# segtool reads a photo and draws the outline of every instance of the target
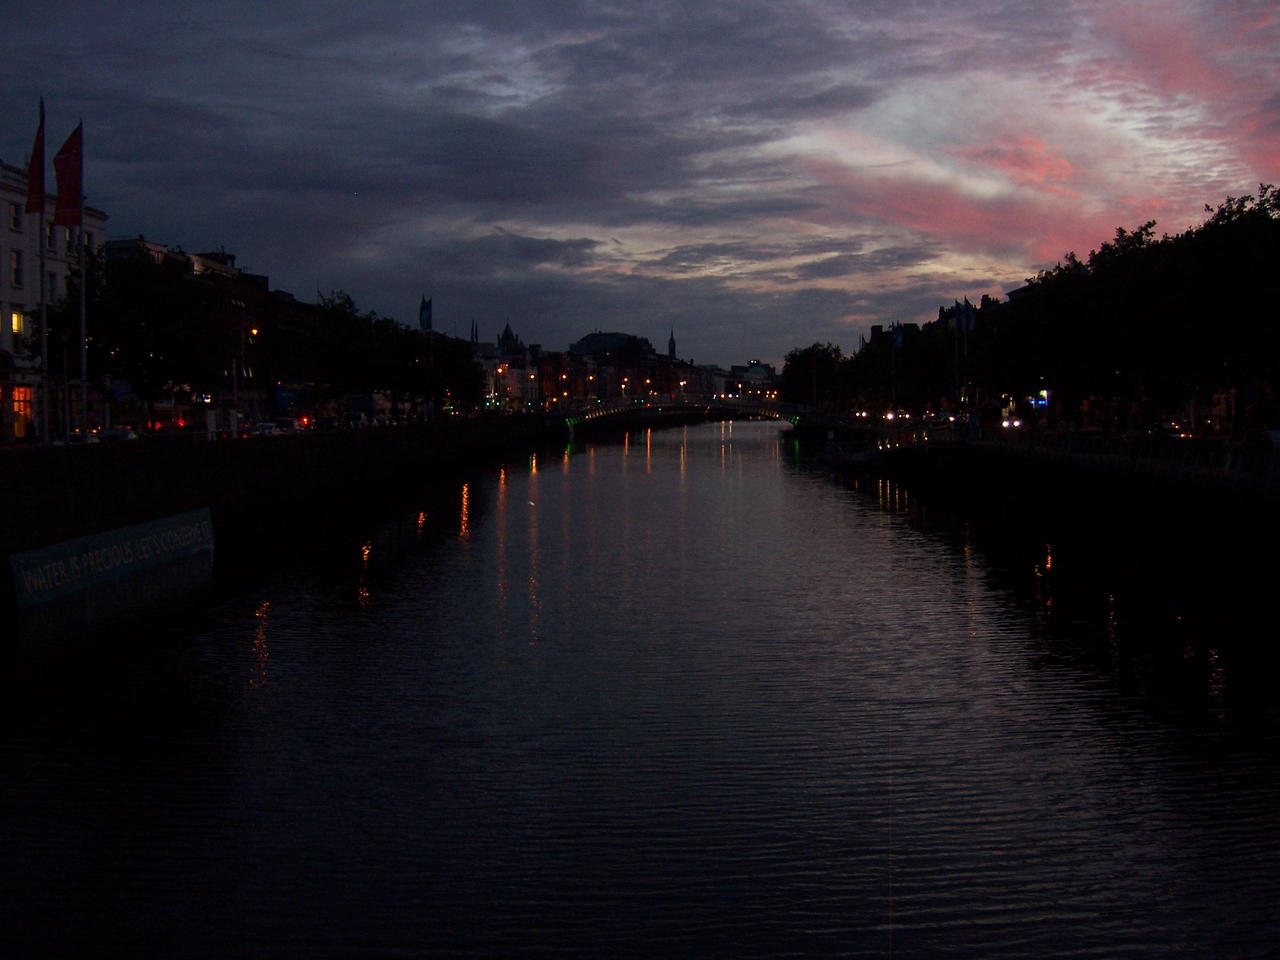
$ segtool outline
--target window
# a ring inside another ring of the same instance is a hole
[[[56,227],[51,221],[47,226],[47,232],[46,245],[49,250],[56,251]]]
[[[23,439],[31,434],[33,418],[33,388],[28,386],[15,386],[13,390],[13,434],[15,439]]]
[[[15,231],[21,231],[23,222],[22,215],[22,208],[18,203],[9,202],[9,212],[10,228]]]
[[[21,311],[15,310],[11,314],[11,326],[12,332],[15,338],[19,337],[24,334],[25,322],[24,314]]]
[[[72,228],[65,228],[65,251],[70,256],[75,249],[74,236]]]
[[[57,300],[58,294],[58,273],[50,271],[47,277],[47,284],[45,302],[53,302]]]
[[[10,250],[10,284],[12,288],[19,289],[23,287],[23,275],[22,252],[19,250]]]

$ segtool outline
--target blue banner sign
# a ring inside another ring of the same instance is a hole
[[[27,608],[123,579],[138,572],[199,557],[211,562],[213,551],[213,535],[210,511],[205,508],[52,545],[10,556],[18,607]]]

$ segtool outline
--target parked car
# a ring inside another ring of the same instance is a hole
[[[124,426],[103,429],[99,435],[102,442],[110,443],[132,441],[138,440],[138,434],[132,427]]]
[[[52,444],[56,446],[63,445],[69,445],[74,446],[100,443],[101,441],[98,435],[94,433],[81,433],[77,431],[70,434],[64,440],[60,439],[55,439]]]
[[[1161,439],[1191,439],[1192,435],[1191,431],[1177,422],[1170,421],[1160,423],[1149,431],[1150,436]]]

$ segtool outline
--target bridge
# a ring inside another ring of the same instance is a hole
[[[571,438],[576,431],[586,428],[661,426],[727,419],[772,419],[797,424],[804,408],[771,400],[714,396],[683,395],[675,397],[616,398],[582,406],[564,414]]]

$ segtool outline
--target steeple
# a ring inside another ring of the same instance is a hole
[[[497,339],[497,347],[500,352],[507,355],[512,355],[523,351],[524,346],[520,339],[515,335],[510,326],[508,321],[502,333]]]
[[[676,359],[676,345],[674,335],[674,329],[672,326],[668,344],[668,358],[672,360]]]

